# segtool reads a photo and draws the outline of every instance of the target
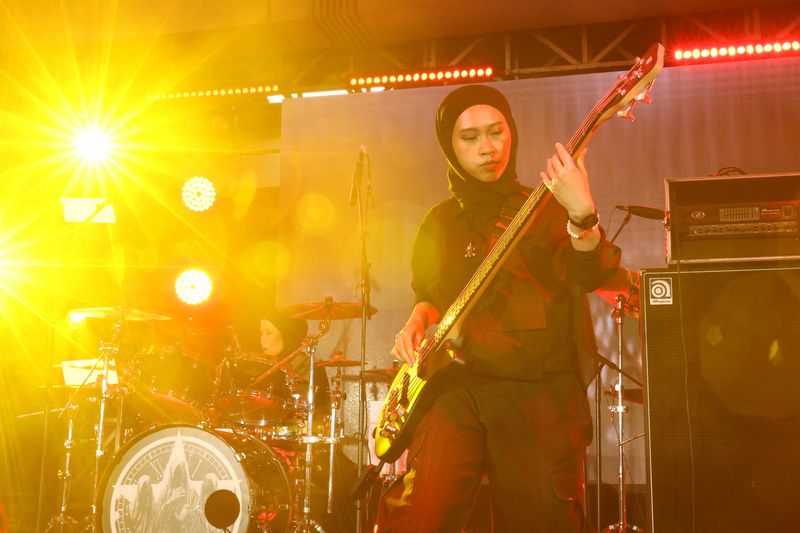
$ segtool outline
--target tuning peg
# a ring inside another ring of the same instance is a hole
[[[617,116],[628,120],[632,122],[635,118],[632,112],[633,106],[632,103],[627,106],[621,110],[617,112]]]
[[[649,95],[649,89],[644,89],[641,93],[637,95],[636,100],[647,104],[651,103],[651,99]]]

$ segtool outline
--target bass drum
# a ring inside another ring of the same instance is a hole
[[[102,503],[102,530],[107,533],[160,532],[195,532],[220,531],[206,520],[205,506],[209,496],[217,491],[231,491],[239,504],[239,514],[227,531],[240,533],[262,531],[278,533],[287,531],[291,522],[291,493],[287,462],[268,445],[252,437],[222,430],[207,430],[185,424],[156,428],[134,438],[120,452],[109,467],[103,486]],[[235,515],[236,505],[232,503],[220,513]]]

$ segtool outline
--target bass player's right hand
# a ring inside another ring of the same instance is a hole
[[[414,308],[411,315],[403,328],[399,331],[395,337],[395,344],[391,351],[394,358],[406,363],[410,366],[416,362],[417,353],[425,337],[425,332],[430,326],[438,321],[439,315],[438,311],[435,306],[427,302],[419,302]]]

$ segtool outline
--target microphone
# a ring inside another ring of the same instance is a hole
[[[351,206],[355,206],[357,202],[358,192],[362,181],[364,160],[366,153],[366,145],[361,145],[357,160],[350,191],[349,200]]]
[[[614,208],[626,211],[630,214],[636,216],[649,219],[662,220],[665,218],[665,211],[655,208],[643,206],[631,205],[618,205]]]

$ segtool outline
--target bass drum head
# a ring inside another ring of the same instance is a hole
[[[103,531],[107,533],[174,532],[203,532],[220,530],[210,524],[205,515],[205,503],[213,492],[226,490],[234,493],[239,503],[239,515],[228,530],[232,532],[262,531],[285,532],[291,521],[291,495],[286,464],[265,444],[251,437],[202,429],[192,426],[168,426],[154,429],[135,438],[115,457],[105,478],[101,511]],[[222,509],[222,515],[227,514],[232,509]]]

